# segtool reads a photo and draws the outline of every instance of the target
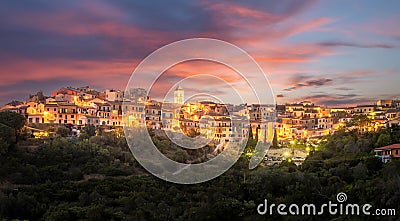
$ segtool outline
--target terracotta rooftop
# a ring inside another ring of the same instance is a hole
[[[400,144],[393,144],[391,145],[385,146],[377,148],[374,149],[377,150],[386,150],[390,149],[388,150],[395,149],[400,149]]]

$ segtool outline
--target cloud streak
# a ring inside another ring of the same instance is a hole
[[[352,42],[340,41],[324,41],[317,44],[319,45],[327,47],[346,47],[365,48],[376,48],[391,49],[395,47],[394,45],[386,44],[364,44]]]
[[[305,96],[301,98],[304,100],[308,100],[323,106],[335,106],[340,107],[351,106],[355,104],[369,104],[375,101],[374,98],[365,98],[361,97],[357,94],[315,94],[317,95]]]
[[[283,91],[289,92],[290,91],[297,90],[301,88],[308,87],[319,87],[327,85],[330,85],[333,81],[332,79],[328,78],[314,78],[311,76],[303,74],[297,74],[292,77],[290,81],[291,81],[291,86],[287,88],[286,87]]]

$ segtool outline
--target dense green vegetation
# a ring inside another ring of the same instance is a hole
[[[6,112],[0,112],[0,156],[5,154],[10,150],[8,149],[12,148],[18,139],[20,132],[21,128],[24,126],[25,122],[25,117],[19,114],[12,112],[4,111]]]
[[[168,183],[153,176],[144,171],[131,154],[123,136],[117,132],[99,132],[94,128],[88,128],[79,139],[60,137],[52,139],[44,139],[39,146],[27,145],[30,141],[20,141],[17,146],[0,156],[0,219],[59,220],[264,220],[272,216],[258,216],[256,207],[266,199],[272,203],[300,204],[305,203],[321,204],[336,200],[336,193],[347,192],[348,201],[361,204],[370,203],[376,208],[394,208],[400,213],[400,162],[383,164],[373,156],[373,149],[376,145],[398,143],[400,138],[400,129],[394,128],[365,134],[349,131],[340,131],[328,137],[319,144],[319,151],[311,153],[301,168],[285,161],[280,166],[267,167],[261,166],[251,172],[248,168],[249,155],[255,143],[252,139],[246,148],[245,153],[233,167],[220,177],[205,183],[194,185],[180,185]],[[330,217],[326,214],[322,216],[308,217],[300,217],[306,220],[373,220],[378,217]],[[298,217],[273,215],[275,219],[298,220]],[[381,220],[396,220],[397,217],[380,217]]]

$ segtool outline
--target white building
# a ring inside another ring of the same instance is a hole
[[[175,89],[174,94],[174,103],[179,104],[181,104],[181,106],[184,102],[184,91],[180,85]]]
[[[106,89],[106,100],[109,101],[123,101],[123,91],[111,89]]]

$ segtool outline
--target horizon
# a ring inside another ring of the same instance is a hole
[[[351,106],[333,106],[323,105],[316,103],[313,102],[309,100],[299,100],[289,103],[280,103],[276,102],[275,105],[283,105],[300,104],[304,102],[310,102],[316,106],[334,108],[348,108],[366,105],[376,105],[377,100],[400,100],[400,99],[396,98],[393,98],[389,99],[379,99],[368,103],[354,104]],[[65,86],[58,88],[57,88],[46,93],[45,91],[41,91],[45,97],[48,98],[52,97],[51,94],[52,92],[62,88],[69,88],[76,89],[86,87],[88,87],[98,92],[104,92],[108,89],[113,90],[117,90],[125,92],[126,91],[121,89],[115,88],[109,88],[101,89],[92,87],[89,85],[81,86],[77,86],[79,87],[68,85],[70,86]],[[25,103],[26,101],[25,100],[29,98],[30,95],[34,96],[35,95],[40,91],[36,91],[36,92],[28,94],[26,98],[22,100],[11,100],[3,104],[1,104],[0,108],[1,107],[5,106],[13,102],[20,102]],[[151,100],[160,101],[160,99],[150,97],[153,99]],[[170,100],[166,100],[166,102],[172,103],[174,101]],[[232,104],[230,103],[224,103],[227,104]],[[202,102],[200,101],[195,101],[198,102]],[[249,103],[247,104],[251,104],[253,103]],[[185,88],[182,89],[185,90]],[[237,104],[240,105],[242,104]]]

